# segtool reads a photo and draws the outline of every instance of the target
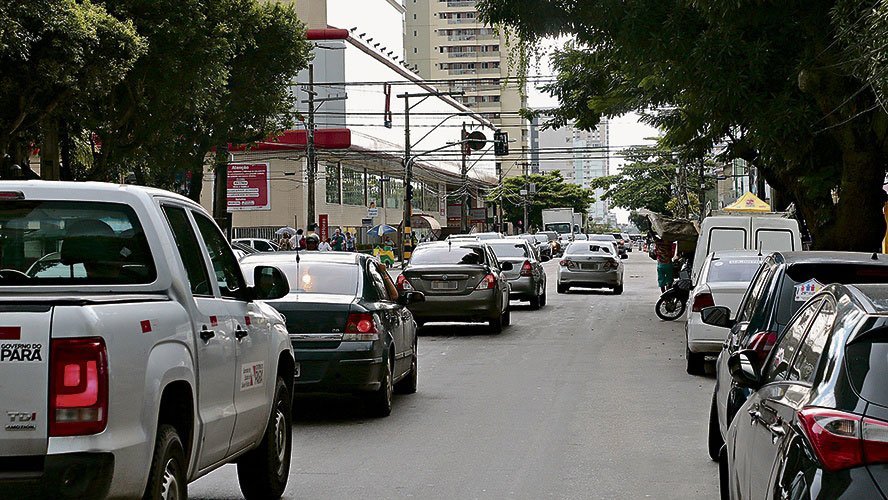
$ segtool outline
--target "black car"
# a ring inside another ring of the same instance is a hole
[[[740,409],[728,432],[719,467],[723,498],[770,498],[797,499],[820,498],[884,499],[888,486],[888,285],[829,285],[807,302],[793,317],[763,364],[754,350],[741,350],[731,355],[729,363],[736,384],[755,390]]]
[[[756,352],[760,361],[764,359],[790,319],[806,300],[824,285],[832,283],[888,283],[888,257],[865,253],[808,251],[775,253],[765,258],[745,294],[733,319],[733,313],[722,307],[707,308],[720,314],[704,314],[703,321],[716,319],[708,324],[725,327],[727,337],[716,363],[716,381],[710,409],[708,436],[708,448],[711,459],[716,460],[728,427],[738,407],[744,403],[751,391],[733,384],[728,366],[728,360],[733,353],[745,348]]]
[[[384,417],[391,413],[392,392],[412,393],[416,391],[417,378],[416,323],[406,305],[424,300],[423,293],[412,291],[400,294],[384,266],[375,258],[361,254],[341,252],[278,252],[245,256],[239,263],[251,277],[253,268],[260,265],[273,265],[285,273],[291,286],[290,293],[283,298],[267,302],[284,315],[292,344],[296,363],[294,392],[360,393],[366,397],[374,413]]]

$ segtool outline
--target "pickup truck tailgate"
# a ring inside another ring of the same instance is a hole
[[[26,305],[0,306],[0,420],[2,424],[0,431],[0,456],[44,455],[47,449],[48,423],[47,419],[49,366],[48,359],[52,312],[52,307],[43,305],[33,306]]]

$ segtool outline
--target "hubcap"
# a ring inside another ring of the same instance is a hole
[[[288,433],[287,434],[286,418],[281,409],[277,407],[275,414],[274,433],[275,431],[275,444],[278,462],[277,476],[281,477],[285,474],[286,452],[286,448]]]
[[[176,474],[178,467],[174,459],[170,458],[166,463],[164,469],[162,486],[161,491],[161,498],[165,500],[179,500],[179,488],[178,481]]]

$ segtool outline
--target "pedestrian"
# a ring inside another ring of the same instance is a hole
[[[662,293],[672,284],[674,278],[673,259],[675,255],[676,246],[674,242],[665,240],[658,237],[655,240],[655,249],[657,261],[657,280]]]
[[[304,250],[306,247],[306,243],[303,229],[299,228],[296,232],[296,244],[294,249],[299,250]]]
[[[347,231],[345,234],[345,241],[346,251],[351,252],[356,252],[356,239],[352,236],[350,232]]]
[[[330,238],[326,239],[328,240],[322,241],[321,241],[318,247],[318,250],[322,252],[326,252],[331,251],[333,250],[332,246],[330,242]]]
[[[283,251],[290,249],[290,239],[287,233],[282,233],[276,243],[278,247],[278,249]]]
[[[345,248],[345,238],[342,234],[340,228],[335,228],[333,236],[329,240],[333,251],[343,251]]]

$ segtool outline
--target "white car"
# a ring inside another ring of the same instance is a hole
[[[232,243],[240,243],[251,247],[261,252],[270,252],[279,251],[280,247],[270,240],[259,238],[238,238],[232,240]]]
[[[754,275],[764,258],[759,252],[750,250],[729,251],[715,252],[708,255],[701,267],[700,277],[690,296],[691,306],[688,310],[686,329],[687,338],[686,357],[688,374],[704,374],[704,359],[707,354],[714,355],[720,353],[729,329],[703,324],[701,312],[704,308],[718,305],[728,307],[731,311],[736,311]]]

